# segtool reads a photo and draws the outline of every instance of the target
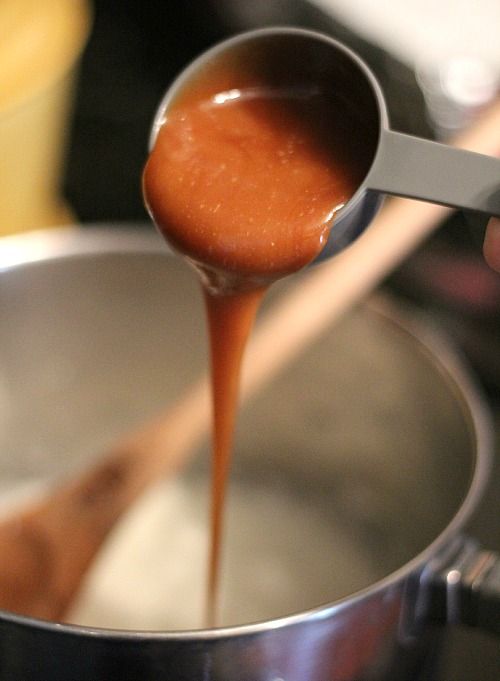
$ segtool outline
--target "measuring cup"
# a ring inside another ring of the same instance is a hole
[[[149,143],[152,147],[170,105],[186,86],[203,87],[203,75],[209,74],[212,89],[218,80],[212,76],[219,65],[234,62],[247,71],[251,69],[272,70],[273,78],[282,78],[284,84],[318,82],[322,88],[335,88],[335,97],[350,104],[346,110],[357,118],[365,150],[363,165],[364,178],[350,199],[335,215],[335,225],[319,257],[329,257],[349,245],[368,226],[380,207],[383,195],[390,194],[418,199],[500,217],[500,159],[458,149],[391,130],[389,126],[387,108],[381,87],[369,67],[351,50],[329,36],[308,30],[284,27],[275,27],[255,30],[235,36],[213,47],[190,64],[171,85],[160,104],[153,122]],[[242,87],[242,83],[221,77],[221,91]],[[213,89],[209,94],[214,95],[218,91]]]

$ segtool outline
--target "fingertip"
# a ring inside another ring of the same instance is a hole
[[[484,243],[484,256],[486,261],[491,268],[499,272],[500,272],[500,219],[496,218],[492,218],[489,222],[487,228]]]

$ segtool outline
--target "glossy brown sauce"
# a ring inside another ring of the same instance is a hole
[[[271,282],[304,266],[317,256],[325,242],[336,211],[350,198],[363,178],[353,118],[340,111],[334,96],[313,82],[279,84],[268,82],[265,77],[219,68],[212,82],[207,75],[195,87],[185,88],[169,108],[144,172],[144,197],[153,219],[169,243],[188,258],[198,270],[203,284],[210,336],[214,418],[211,535],[208,583],[208,623],[214,625],[221,548],[223,509],[230,462],[242,355],[261,297]]]

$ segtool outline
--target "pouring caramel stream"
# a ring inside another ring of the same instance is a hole
[[[183,91],[170,106],[146,166],[143,181],[145,201],[153,219],[168,242],[194,265],[200,276],[204,292],[210,337],[213,403],[213,455],[211,533],[207,602],[207,625],[216,624],[216,608],[223,527],[223,509],[230,464],[242,356],[262,295],[272,282],[305,266],[319,254],[326,240],[335,212],[349,199],[361,181],[358,145],[353,144],[354,122],[334,100],[334,94],[313,83],[288,83],[283,87],[267,82],[265,77],[220,67]]]

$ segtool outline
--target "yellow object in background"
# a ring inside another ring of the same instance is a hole
[[[86,0],[0,0],[0,235],[8,234],[42,227],[71,223],[72,217],[60,194],[60,187],[71,108],[76,64],[86,41],[90,25],[90,10]]]

